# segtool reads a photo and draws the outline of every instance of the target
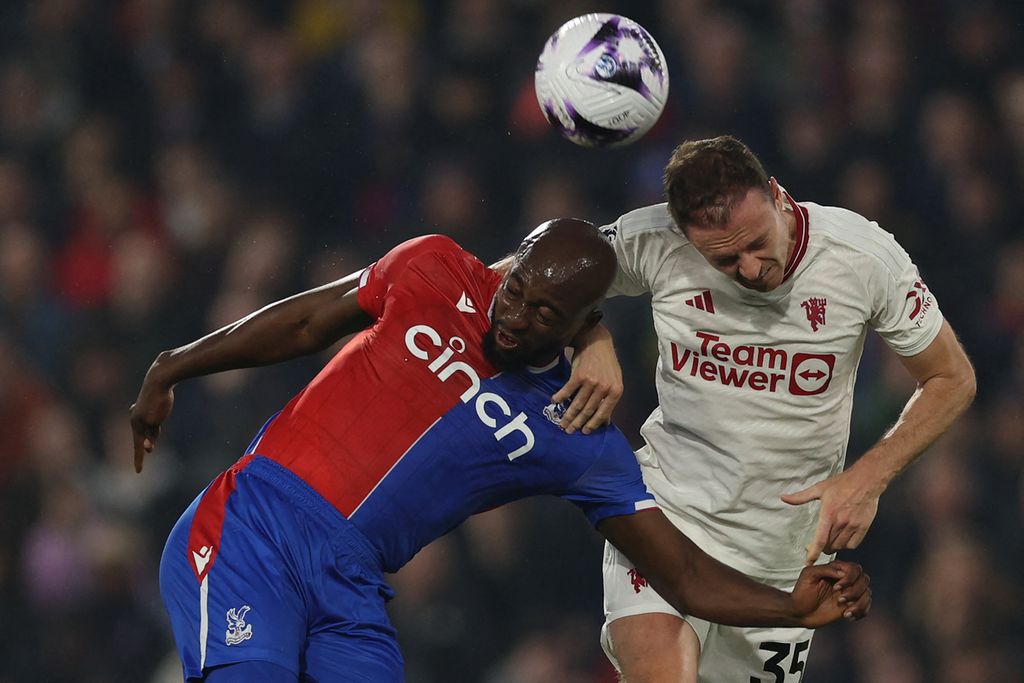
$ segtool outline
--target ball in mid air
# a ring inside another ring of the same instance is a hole
[[[548,122],[565,137],[575,143],[586,147],[610,147],[631,143],[646,133],[661,115],[667,99],[669,80],[663,53],[651,35],[636,22],[616,14],[594,13],[575,18],[566,23],[548,39],[538,60],[535,75],[535,88],[539,104]]]

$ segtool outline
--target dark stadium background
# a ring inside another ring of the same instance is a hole
[[[163,539],[177,515],[209,478],[236,458],[258,426],[313,374],[323,357],[190,382],[178,389],[176,410],[142,476],[132,473],[127,408],[152,357],[285,295],[356,270],[407,237],[433,231],[448,233],[486,259],[497,259],[543,218],[571,214],[606,223],[626,209],[659,200],[661,167],[677,141],[729,132],[746,140],[797,199],[840,204],[876,219],[908,248],[978,367],[980,392],[968,415],[888,491],[867,543],[854,556],[874,574],[875,602],[870,619],[818,632],[805,679],[808,683],[982,683],[1020,680],[1024,664],[1024,206],[1024,42],[1021,3],[961,0],[563,2],[483,0],[421,1],[41,0],[0,3],[0,682],[178,681],[177,664],[157,591],[156,568]],[[612,682],[596,642],[601,615],[600,541],[570,505],[541,499],[485,514],[428,548],[395,578],[394,615],[413,682]],[[621,11],[644,24],[665,49],[671,76],[671,101],[659,126],[636,145],[617,151],[579,150],[546,130],[533,97],[533,63],[546,37],[566,19],[593,9]],[[645,301],[628,299],[608,305],[629,387],[616,419],[631,439],[654,402],[652,379],[655,346]],[[861,368],[850,452],[856,456],[894,419],[913,386],[892,355],[871,336]]]

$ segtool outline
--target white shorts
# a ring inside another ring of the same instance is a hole
[[[617,549],[606,542],[603,568],[605,621],[601,636],[602,647],[616,669],[622,671],[615,657],[608,633],[608,623],[623,617],[651,613],[664,613],[679,616],[692,626],[700,641],[699,682],[704,683],[718,683],[724,681],[738,681],[754,683],[797,683],[802,679],[814,631],[810,629],[790,628],[743,628],[724,626],[681,614],[656,592]],[[796,580],[759,580],[765,584],[787,591],[793,588]]]

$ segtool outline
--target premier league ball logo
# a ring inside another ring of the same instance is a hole
[[[663,54],[651,35],[640,25],[622,16],[611,14],[590,14],[568,21],[547,42],[537,64],[535,85],[538,102],[548,122],[566,138],[582,146],[617,146],[635,141],[652,127],[663,111],[668,93],[668,75]]]

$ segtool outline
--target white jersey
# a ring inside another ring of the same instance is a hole
[[[653,318],[660,348],[656,379],[659,404],[640,430],[646,444],[637,454],[648,486],[674,522],[709,554],[745,573],[762,578],[792,578],[799,572],[817,523],[818,503],[792,507],[780,501],[780,494],[801,490],[842,470],[848,442],[854,383],[867,329],[872,327],[897,354],[910,357],[926,348],[939,332],[943,317],[909,257],[889,233],[859,215],[843,209],[793,201],[785,197],[797,220],[796,243],[783,284],[769,293],[752,292],[713,268],[675,227],[665,204],[638,209],[602,229],[613,242],[620,267],[611,295],[652,293]]]

